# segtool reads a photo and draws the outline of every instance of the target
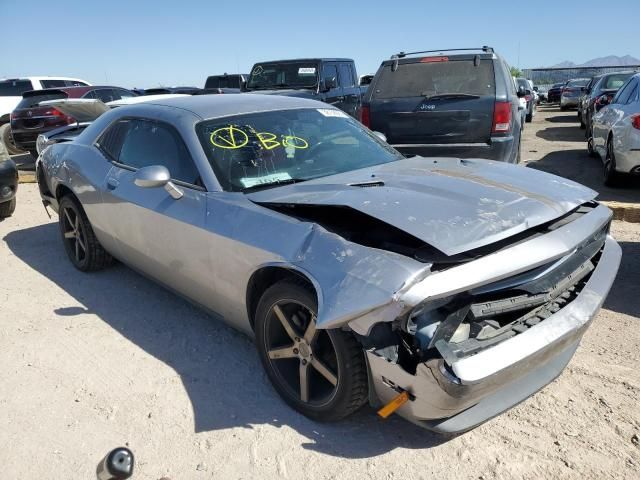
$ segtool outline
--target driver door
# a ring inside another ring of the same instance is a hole
[[[206,233],[203,228],[207,210],[206,193],[200,182],[200,175],[178,131],[172,126],[166,123],[148,119],[133,118],[121,120],[110,126],[99,142],[99,147],[112,161],[112,167],[107,176],[107,184],[103,197],[108,213],[109,228],[116,238],[118,255],[122,261],[199,303],[209,295],[202,289],[210,272]],[[137,169],[154,165],[165,166],[171,174],[172,182],[183,194],[179,199],[173,198],[164,187],[141,187],[135,184]]]

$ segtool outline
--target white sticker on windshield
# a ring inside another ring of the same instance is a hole
[[[316,68],[314,67],[302,67],[298,69],[298,75],[315,75],[316,71]]]
[[[281,173],[276,173],[259,177],[249,177],[241,178],[240,181],[245,188],[247,188],[259,185],[282,181],[290,180],[291,178],[290,174],[286,172],[279,172]]]
[[[335,109],[317,109],[317,111],[326,117],[337,117],[348,118],[347,114],[341,110]]]

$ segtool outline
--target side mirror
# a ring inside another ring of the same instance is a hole
[[[164,187],[170,180],[170,173],[166,167],[158,165],[149,166],[141,168],[136,172],[134,182],[138,186],[144,188]]]
[[[517,90],[517,95],[520,99],[521,98],[525,96],[526,96],[526,91],[524,87],[525,86],[520,85]]]
[[[387,142],[387,138],[384,134],[384,133],[377,131],[373,131],[372,133],[381,140],[386,143]]]
[[[326,92],[337,87],[337,81],[336,77],[327,77],[322,80],[321,91]]]
[[[534,86],[533,89],[535,92],[539,92],[539,88],[536,86]]]
[[[525,90],[525,95],[532,95],[532,91],[528,89]]]
[[[611,97],[607,95],[601,95],[597,100],[597,104],[602,107],[603,107],[612,103],[613,97]]]

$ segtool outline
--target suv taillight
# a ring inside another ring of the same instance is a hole
[[[370,126],[370,108],[368,105],[364,105],[361,107],[360,116],[360,120],[363,125],[369,128]]]
[[[492,129],[492,133],[505,133],[509,131],[511,126],[512,108],[511,102],[495,102],[494,108],[494,112]]]
[[[46,111],[43,115],[48,115],[58,117],[64,120],[67,124],[71,124],[77,122],[74,118],[70,116],[65,114],[59,110],[55,108],[51,108],[51,109]]]
[[[636,114],[632,116],[631,117],[631,123],[633,127],[634,128],[640,130],[640,114]]]

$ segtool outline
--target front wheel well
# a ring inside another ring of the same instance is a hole
[[[55,197],[58,201],[59,202],[61,198],[67,195],[72,195],[75,199],[75,195],[72,190],[68,187],[64,185],[58,185],[56,189],[55,196]]]
[[[287,279],[292,279],[305,284],[315,295],[319,302],[318,294],[312,282],[302,273],[296,270],[284,267],[276,266],[268,266],[260,269],[253,273],[247,285],[246,296],[247,313],[252,329],[255,329],[255,315],[257,307],[261,297],[268,288],[280,281]]]

